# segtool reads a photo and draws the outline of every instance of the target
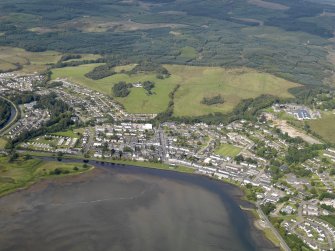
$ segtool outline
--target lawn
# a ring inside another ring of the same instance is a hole
[[[84,129],[82,128],[78,129],[76,129],[72,130],[72,129],[65,131],[53,133],[53,135],[67,137],[73,138],[77,138],[79,137],[78,133],[80,134],[84,132]]]
[[[307,122],[311,129],[313,131],[323,138],[324,140],[329,142],[331,143],[335,143],[335,131],[334,127],[335,123],[335,114],[334,114],[330,112],[324,112],[321,119],[313,120]]]
[[[216,154],[228,157],[234,157],[238,155],[241,151],[241,148],[234,146],[230,144],[222,144],[215,150],[215,154]]]
[[[266,73],[260,73],[254,70],[248,69],[228,69],[217,67],[202,67],[175,65],[165,65],[171,74],[169,78],[161,80],[156,78],[156,74],[144,74],[144,73],[129,75],[121,73],[122,68],[116,68],[120,73],[114,75],[100,80],[92,80],[83,76],[100,64],[91,64],[74,67],[69,67],[53,70],[52,78],[67,78],[74,82],[104,93],[108,95],[112,95],[112,86],[120,81],[125,81],[129,83],[148,80],[153,81],[157,84],[153,90],[154,95],[147,95],[143,88],[132,88],[129,96],[125,98],[116,98],[125,108],[129,113],[156,113],[164,111],[168,105],[169,99],[168,95],[177,84],[182,85],[175,95],[175,109],[174,114],[177,116],[197,116],[217,112],[229,112],[243,99],[256,97],[262,94],[270,94],[285,98],[293,96],[287,90],[298,85]],[[201,103],[203,98],[217,95],[219,94],[224,98],[225,102],[221,104],[209,106]],[[133,66],[127,66],[123,69],[127,69]]]
[[[17,189],[26,187],[36,182],[41,179],[45,178],[49,178],[60,177],[65,175],[69,175],[86,171],[91,169],[86,167],[79,163],[65,163],[52,161],[44,161],[36,159],[25,160],[21,158],[15,161],[9,163],[7,157],[0,157],[0,170],[1,174],[0,179],[0,196],[16,190]],[[61,172],[56,174],[54,173],[56,169],[60,170]]]

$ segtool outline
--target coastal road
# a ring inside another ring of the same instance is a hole
[[[161,158],[164,163],[166,160],[166,156],[167,152],[166,147],[166,142],[164,132],[161,128],[160,125],[158,129],[158,134],[161,147],[162,152],[161,153]]]
[[[261,205],[257,202],[256,204],[258,213],[261,218],[271,230],[279,241],[280,243],[280,245],[284,251],[291,251],[291,250],[286,243],[282,237],[274,227],[268,219],[268,218],[261,209],[260,206]]]
[[[17,119],[19,115],[20,114],[17,106],[10,100],[2,96],[0,96],[0,98],[10,103],[12,111],[13,113],[13,107],[15,111],[15,113],[14,117],[10,119],[6,125],[0,130],[0,136],[3,136],[8,129],[12,126]]]

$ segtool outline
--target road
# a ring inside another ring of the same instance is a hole
[[[0,128],[0,136],[3,136],[7,130],[9,128],[10,128],[17,119],[17,118],[19,115],[20,114],[18,109],[16,105],[10,100],[2,96],[0,96],[0,98],[10,103],[11,105],[15,110],[15,116],[9,121],[8,122],[1,130]]]
[[[94,138],[95,134],[94,133],[94,129],[92,128],[90,128],[89,131],[88,141],[85,147],[84,153],[88,153],[91,148],[92,147],[94,142]]]
[[[159,125],[158,131],[159,139],[161,147],[161,158],[163,162],[166,162],[166,156],[167,152],[166,147],[166,142],[164,133],[160,126]]]
[[[259,215],[261,218],[271,230],[279,241],[280,243],[280,245],[284,251],[291,251],[291,250],[286,243],[282,237],[274,227],[268,219],[268,218],[261,209],[259,203],[257,203],[257,211]]]

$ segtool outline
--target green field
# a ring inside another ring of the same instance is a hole
[[[238,155],[241,151],[241,148],[234,146],[230,144],[222,144],[215,150],[215,154],[216,154],[228,157],[234,157]]]
[[[100,64],[90,64],[73,67],[68,67],[53,70],[52,79],[62,78],[66,78],[74,82],[101,92],[105,94],[112,95],[112,86],[122,80],[130,83],[148,80],[153,81],[157,84],[153,90],[154,95],[147,95],[143,88],[132,88],[129,96],[125,98],[116,98],[117,101],[124,105],[125,109],[131,113],[156,113],[164,111],[168,105],[169,99],[168,95],[177,84],[181,85],[175,97],[175,116],[196,116],[216,112],[229,112],[243,99],[256,97],[262,94],[270,94],[282,97],[292,97],[287,90],[298,85],[293,83],[266,73],[262,73],[249,69],[226,69],[218,67],[202,67],[175,65],[165,65],[171,74],[169,78],[161,80],[156,78],[156,74],[142,74],[129,75],[121,73],[99,80],[92,80],[83,76]],[[212,96],[220,94],[226,102],[223,104],[208,106],[201,103],[203,98]],[[133,66],[126,66],[126,68],[118,67],[118,71],[131,68]]]
[[[20,65],[23,66],[22,71],[26,73],[41,72],[45,71],[47,68],[47,64],[56,63],[61,57],[61,53],[56,52],[52,51],[38,52],[29,52],[19,48],[5,47],[0,47],[0,56],[1,54],[0,63],[0,71],[3,71],[16,69],[16,65]]]
[[[83,133],[84,129],[80,128],[81,129],[76,129],[72,130],[72,129],[65,131],[54,133],[53,134],[53,135],[67,137],[73,138],[77,138],[79,137],[78,132],[79,134]]]
[[[197,50],[196,52],[195,48],[188,46],[184,46],[186,47],[181,48],[180,53],[180,55],[178,56],[180,60],[186,60],[184,61],[192,60],[196,59],[196,58],[198,55]]]
[[[7,143],[7,142],[4,138],[0,138],[0,149],[4,149]]]
[[[334,114],[330,112],[324,112],[321,119],[313,120],[307,122],[311,129],[313,131],[320,136],[326,141],[327,141],[331,143],[335,143],[335,131],[334,127],[335,123],[335,114]]]
[[[320,216],[320,218],[326,221],[332,225],[334,228],[335,226],[335,216],[334,215],[330,215],[328,216]]]
[[[96,60],[102,57],[100,56],[102,55],[94,54],[80,54],[81,56],[81,58],[77,59],[70,59],[63,62],[73,62],[77,61],[90,60]]]
[[[91,169],[88,168],[84,168],[82,164],[78,163],[49,162],[36,159],[32,159],[28,160],[19,159],[15,161],[9,163],[7,157],[0,157],[0,169],[1,173],[0,182],[0,196],[16,190],[17,189],[26,187],[36,182],[41,179],[46,178],[58,177],[71,174],[80,173]],[[65,171],[66,169],[66,174],[62,173],[57,175],[52,173],[56,168]],[[75,170],[74,167],[78,167]]]

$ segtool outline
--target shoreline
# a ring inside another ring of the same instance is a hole
[[[48,153],[26,152],[36,158],[48,161],[55,161],[73,163],[79,162],[88,163],[91,167],[87,170],[82,172],[53,177],[42,177],[24,187],[18,188],[12,191],[8,191],[7,193],[0,195],[0,198],[8,195],[14,193],[30,189],[31,187],[40,183],[49,182],[58,182],[64,179],[75,179],[82,175],[91,173],[99,168],[104,168],[104,164],[106,163],[122,167],[130,166],[131,167],[156,170],[167,171],[195,176],[203,177],[215,182],[230,186],[239,193],[232,193],[231,196],[239,207],[246,215],[250,225],[261,233],[265,240],[269,241],[272,245],[274,249],[282,250],[279,240],[275,236],[273,232],[268,227],[260,225],[261,218],[257,211],[257,207],[256,203],[251,201],[246,198],[244,190],[242,186],[234,182],[225,179],[221,180],[217,178],[197,173],[195,169],[180,166],[174,167],[167,164],[146,161],[140,162],[141,161],[118,160],[91,158],[86,158],[79,156],[63,155],[60,161],[54,156]],[[254,240],[258,239],[255,233],[250,233]],[[250,204],[246,208],[246,204]],[[98,163],[99,167],[96,167]]]

